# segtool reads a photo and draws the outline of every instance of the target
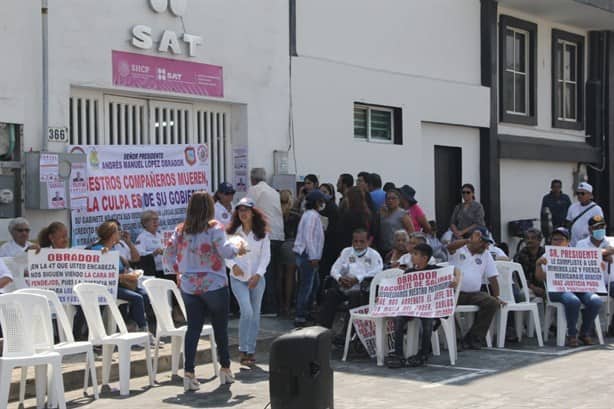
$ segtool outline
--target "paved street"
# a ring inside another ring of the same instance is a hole
[[[511,349],[460,352],[456,367],[449,367],[446,350],[440,357],[435,357],[426,368],[394,370],[376,367],[375,362],[367,359],[352,359],[345,363],[339,360],[340,350],[333,351],[335,405],[336,409],[409,408],[437,407],[441,408],[613,408],[611,379],[614,379],[614,345],[587,347],[571,350],[547,346],[538,350],[531,339],[521,345],[510,343]],[[184,395],[180,378],[171,379],[169,372],[158,375],[159,384],[153,388],[146,388],[147,378],[132,379],[132,396],[121,399],[116,391],[105,391],[100,400],[93,402],[78,392],[68,392],[69,407],[89,409],[148,408],[179,408],[183,407],[222,408],[230,407],[262,409],[269,402],[267,362],[268,358],[265,350],[258,353],[259,364],[254,370],[242,369],[235,362],[232,367],[238,381],[231,386],[220,387],[208,364],[196,368],[204,383],[200,391]],[[35,400],[28,400],[26,407],[35,407]],[[8,408],[16,408],[17,404],[11,404]],[[268,348],[263,341],[263,349]]]

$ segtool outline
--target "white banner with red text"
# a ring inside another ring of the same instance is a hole
[[[545,268],[547,275],[547,287],[549,292],[594,292],[605,293],[606,291],[602,270],[602,250],[597,248],[591,249],[549,246],[546,246],[545,256],[547,261]]]
[[[142,229],[140,218],[145,210],[156,210],[160,216],[160,231],[167,236],[185,217],[185,212],[190,197],[196,191],[210,191],[208,169],[209,154],[207,145],[179,145],[73,146],[68,149],[73,153],[83,153],[87,155],[86,168],[87,199],[86,207],[72,210],[72,246],[85,246],[97,240],[96,229],[104,221],[114,219],[120,222],[123,230],[131,232],[133,240]]]
[[[454,311],[454,289],[450,287],[454,277],[454,267],[450,266],[435,270],[408,272],[398,277],[382,280],[379,285],[375,306],[370,315],[390,317],[402,316],[426,318],[438,318],[452,315]]]
[[[33,250],[28,251],[28,277],[27,281],[30,287],[54,291],[63,304],[79,304],[78,298],[73,292],[74,285],[81,283],[93,283],[105,286],[115,299],[117,295],[119,256],[119,252],[113,251],[103,254],[99,251],[72,249],[52,249],[44,248],[38,254]]]
[[[376,325],[372,320],[354,319],[353,321],[353,325],[359,339],[365,348],[370,358],[374,358],[376,355]],[[394,341],[394,319],[390,319],[386,321],[386,325],[384,342],[388,343],[388,351],[393,353],[395,348]],[[358,307],[350,310],[350,313],[357,314],[369,314],[369,305]]]

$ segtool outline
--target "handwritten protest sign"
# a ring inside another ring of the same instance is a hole
[[[209,191],[209,153],[206,145],[169,145],[73,146],[68,149],[73,153],[83,153],[87,155],[86,169],[87,203],[85,208],[72,210],[72,246],[85,246],[97,240],[96,229],[103,222],[109,219],[117,219],[121,224],[123,229],[130,232],[134,240],[142,229],[140,218],[144,210],[154,210],[160,214],[160,232],[172,231],[185,217],[185,211],[191,195],[196,191]]]
[[[553,292],[606,292],[603,276],[601,268],[602,258],[600,249],[589,249],[549,246],[546,246],[546,251],[545,255],[547,260],[546,270],[547,274],[547,283],[548,291]]]
[[[79,300],[73,292],[73,286],[84,282],[104,285],[116,299],[117,295],[119,252],[113,251],[103,254],[99,251],[71,249],[41,249],[38,255],[32,249],[28,253],[28,259],[29,283],[30,287],[50,290],[56,293],[63,304],[79,304]]]
[[[437,318],[451,315],[454,310],[454,290],[450,286],[454,276],[454,267],[450,266],[438,270],[424,271],[406,273],[398,277],[382,280],[379,286],[376,304],[370,314],[376,316],[405,316],[427,318]]]
[[[376,328],[375,323],[371,320],[354,319],[353,322],[354,328],[361,342],[372,359],[376,356]],[[394,352],[394,320],[391,319],[386,321],[385,341],[388,345],[388,352]],[[370,311],[368,306],[362,306],[350,310],[350,313],[357,314],[366,314]]]

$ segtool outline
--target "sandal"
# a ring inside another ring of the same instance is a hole
[[[411,367],[420,367],[425,365],[427,361],[427,356],[423,355],[417,355],[419,354],[409,357],[406,361],[406,366]]]
[[[405,366],[405,359],[404,359],[400,357],[395,354],[389,354],[385,359],[385,364],[388,368],[393,369],[397,369],[401,368]]]

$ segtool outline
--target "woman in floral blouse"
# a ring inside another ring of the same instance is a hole
[[[185,222],[177,227],[168,243],[164,256],[164,264],[172,267],[179,276],[179,284],[186,307],[187,317],[187,332],[185,338],[184,379],[184,391],[197,390],[200,386],[194,375],[194,363],[197,346],[206,313],[210,315],[216,341],[219,360],[221,365],[220,380],[222,384],[234,382],[230,367],[230,361],[228,345],[228,332],[229,294],[224,259],[230,259],[246,253],[246,246],[242,243],[235,246],[227,241],[222,225],[214,219],[214,203],[212,198],[207,192],[195,192],[191,197],[188,205]]]

